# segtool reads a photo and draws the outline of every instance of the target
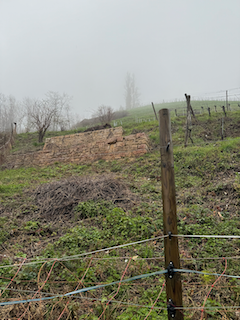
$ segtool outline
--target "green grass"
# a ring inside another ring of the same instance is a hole
[[[153,116],[151,106],[129,111],[129,116],[122,119],[124,134],[143,131],[149,134],[153,148],[148,154],[135,159],[123,159],[119,161],[106,161],[100,160],[88,165],[63,164],[59,163],[45,168],[22,168],[0,171],[0,252],[7,255],[1,259],[1,265],[12,264],[21,261],[17,257],[31,257],[35,260],[81,254],[89,251],[157,236],[163,234],[160,155],[157,145],[159,140],[157,121],[135,122],[136,117],[147,120]],[[178,233],[183,234],[231,234],[240,235],[239,211],[240,203],[240,140],[237,129],[240,118],[240,111],[232,111],[225,123],[226,129],[229,134],[224,141],[219,141],[220,114],[213,114],[210,120],[207,114],[198,115],[199,124],[193,126],[192,136],[196,145],[183,147],[185,117],[176,117],[172,110],[172,133],[174,145],[174,162],[178,219]],[[74,290],[87,269],[91,259],[91,264],[84,278],[84,286],[91,286],[97,283],[106,283],[120,280],[130,257],[133,257],[124,278],[156,271],[164,268],[164,258],[163,241],[157,241],[103,252],[90,257],[58,262],[54,266],[51,276],[44,287],[45,292],[65,292]],[[40,185],[59,180],[88,175],[92,176],[113,173],[117,180],[125,183],[136,200],[127,208],[110,201],[85,201],[75,205],[73,214],[45,219],[40,213],[39,207],[32,196],[34,190]],[[181,263],[183,268],[222,273],[224,267],[222,260],[201,260],[201,258],[234,256],[239,255],[240,240],[190,238],[179,240]],[[152,277],[120,287],[116,300],[128,303],[153,306],[164,281],[163,277]],[[108,300],[117,290],[116,285],[89,292],[88,297],[101,298],[89,306],[92,310],[91,314],[82,302],[74,299],[68,306],[71,316],[80,319],[98,319]],[[183,275],[184,304],[188,306],[195,306],[201,304],[215,279],[210,276]],[[16,288],[38,290],[37,278],[43,284],[52,265],[52,261],[45,264],[35,264],[23,266],[11,287]],[[207,306],[226,305],[239,305],[240,285],[239,279],[223,279],[219,282],[222,287],[221,292],[213,289],[207,302]],[[121,306],[112,302],[106,310],[105,319],[143,319],[149,312],[149,308],[138,308],[128,305]],[[34,151],[43,146],[38,144],[36,133],[19,135],[15,151],[22,152],[30,146]],[[67,302],[63,300],[53,307],[56,302],[44,304],[45,318],[50,320],[58,317]],[[0,269],[0,286],[5,287],[16,273],[16,268]],[[239,274],[238,259],[228,260],[227,274]],[[158,312],[154,309],[149,319],[166,319],[166,311]],[[165,306],[166,296],[165,289],[155,306],[160,308]],[[206,315],[212,319],[219,319],[223,315],[210,309]],[[20,299],[13,291],[6,291],[2,297]],[[226,317],[234,319],[235,314],[231,310],[223,311]],[[212,135],[210,141],[203,138],[210,130]],[[173,109],[182,107],[180,102],[170,105]],[[186,317],[192,318],[192,311],[186,311]],[[61,133],[47,133],[54,136]],[[199,311],[193,317],[200,317]],[[164,107],[161,103],[156,109]],[[199,109],[202,102],[198,102]]]

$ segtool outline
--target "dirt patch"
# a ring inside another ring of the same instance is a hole
[[[130,208],[135,202],[137,200],[135,195],[131,193],[126,184],[113,175],[102,175],[94,177],[89,176],[83,177],[74,177],[42,185],[33,192],[34,200],[40,211],[40,217],[53,221],[63,215],[71,215],[75,206],[79,203],[90,200],[98,201],[103,200],[111,201],[116,205],[126,209]]]

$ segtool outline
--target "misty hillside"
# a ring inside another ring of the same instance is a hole
[[[159,126],[150,105],[130,110],[125,117],[112,120],[111,126],[123,126],[124,136],[145,131],[150,140],[150,152],[140,157],[109,161],[100,160],[89,164],[70,164],[55,163],[52,167],[7,169],[5,164],[1,165],[0,178],[0,245],[1,319],[120,319],[167,319],[167,301],[163,275],[158,274],[164,267],[162,200],[161,169],[159,146]],[[231,103],[231,109],[224,115],[220,101],[193,101],[192,105],[196,118],[192,117],[191,134],[187,147],[184,147],[186,117],[183,102],[155,105],[156,111],[167,106],[171,111],[171,118],[178,221],[178,234],[183,235],[229,235],[240,236],[240,109],[237,102]],[[183,302],[185,319],[239,319],[240,299],[239,238],[190,238],[180,237],[179,242],[181,268],[204,273],[182,273]],[[17,135],[10,155],[42,150],[44,143],[38,143],[37,133],[23,133]],[[86,126],[69,131],[47,132],[45,138],[84,131]],[[94,289],[63,297],[65,293],[94,286]],[[141,278],[115,285],[111,283],[137,276]],[[211,273],[223,273],[239,277],[215,277]],[[141,276],[155,272],[153,276],[145,277]],[[28,302],[24,300],[39,299],[43,300]],[[23,303],[13,303],[24,299]],[[210,106],[211,116],[207,111]],[[204,304],[204,312],[200,311]]]

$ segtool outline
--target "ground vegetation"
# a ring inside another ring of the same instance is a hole
[[[80,288],[119,281],[124,273],[124,279],[165,269],[163,243],[161,239],[81,256],[84,253],[163,235],[160,162],[158,138],[158,125],[150,107],[134,109],[121,120],[125,135],[143,131],[149,134],[151,142],[151,152],[139,158],[108,161],[100,160],[87,165],[77,165],[56,163],[52,166],[43,168],[22,168],[0,171],[0,286],[2,290],[1,301],[31,299],[36,291],[41,290],[41,297],[66,293]],[[185,116],[175,114],[175,108],[169,105],[172,109],[172,129],[178,222],[178,234],[240,235],[240,127],[240,113],[237,107],[224,116],[224,141],[220,135],[222,113],[212,113],[211,118],[207,113],[197,114],[197,123],[193,121],[192,138],[194,143],[184,147]],[[24,314],[23,319],[58,319],[63,310],[62,319],[99,319],[103,311],[102,319],[144,319],[155,304],[148,319],[166,319],[166,297],[165,290],[158,296],[164,282],[164,276],[156,276],[129,282],[109,286],[70,297],[31,303],[27,310],[28,304],[11,305],[0,308],[1,319],[15,319]],[[182,274],[184,306],[193,308],[184,311],[185,319],[201,319],[201,309],[193,309],[201,306],[211,287],[212,289],[205,306],[214,309],[206,309],[203,315],[205,319],[238,319],[238,308],[228,310],[227,306],[240,306],[240,279],[223,278],[212,288],[216,277],[210,275]],[[239,275],[239,239],[225,239],[183,238],[179,240],[181,268],[221,274],[225,267],[224,256],[227,261],[226,274]],[[37,133],[17,135],[14,152],[40,149],[44,145],[37,143]],[[57,132],[47,132],[47,137],[62,134]],[[24,262],[17,275],[18,265]],[[70,134],[73,130],[62,133]],[[114,295],[112,302],[107,304]],[[157,110],[162,106],[156,105]]]

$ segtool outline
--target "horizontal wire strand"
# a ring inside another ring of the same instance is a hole
[[[114,246],[96,250],[89,252],[82,253],[77,255],[67,256],[60,258],[50,258],[42,259],[38,261],[29,262],[25,263],[25,267],[27,265],[34,264],[43,263],[47,261],[51,262],[52,261],[56,260],[61,261],[66,261],[85,256],[101,252],[112,250],[129,246],[137,244],[139,244],[151,241],[160,240],[165,238],[169,236],[167,235],[162,235],[164,236],[160,236],[143,240],[138,241],[130,243],[119,245]],[[11,264],[13,265],[8,265],[0,266],[0,270],[2,268],[15,267],[20,265],[22,264]],[[26,260],[32,260],[32,258],[28,259]]]
[[[178,235],[171,234],[172,237],[176,237],[191,238],[217,238],[215,239],[219,238],[224,239],[222,238],[229,239],[240,239],[240,236],[232,235],[182,235],[176,234]]]

